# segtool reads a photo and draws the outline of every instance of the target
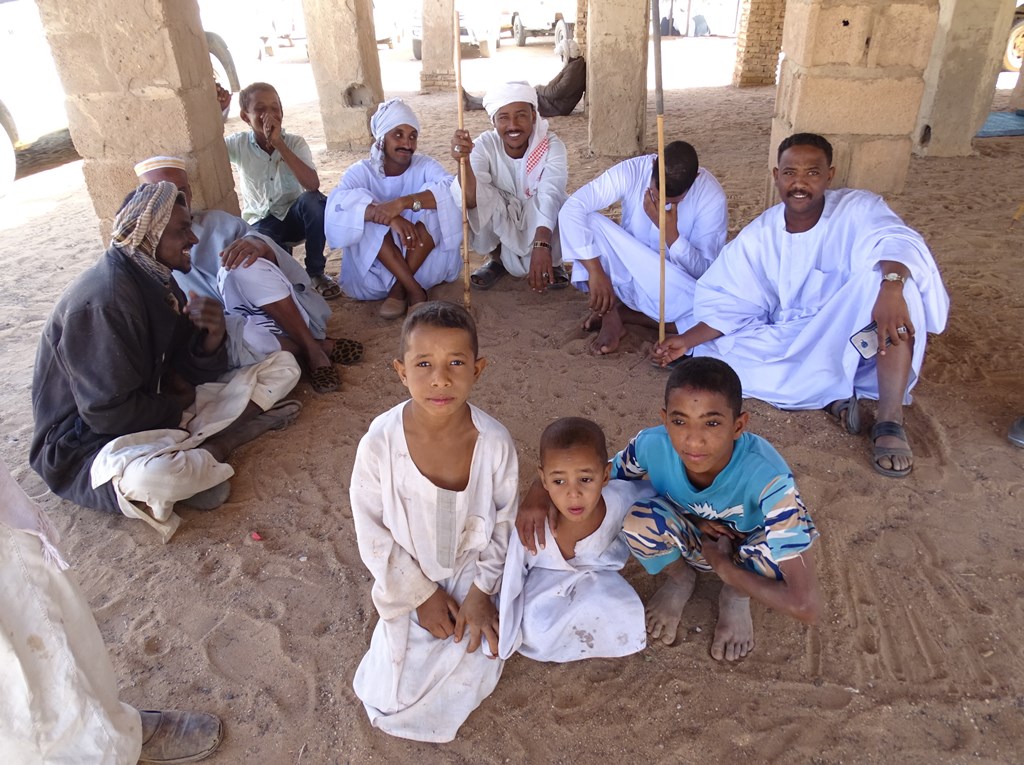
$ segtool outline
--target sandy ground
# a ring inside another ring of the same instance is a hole
[[[923,376],[907,419],[918,462],[909,479],[884,480],[870,469],[867,438],[848,437],[821,412],[787,413],[750,400],[751,428],[770,439],[789,461],[822,534],[817,557],[826,602],[820,627],[810,629],[756,605],[757,650],[742,664],[716,664],[708,655],[719,583],[702,577],[675,646],[654,646],[630,658],[553,666],[512,658],[498,687],[449,746],[423,745],[390,738],[370,728],[350,684],[376,619],[367,573],[357,554],[347,493],[354,448],[372,418],[404,397],[391,368],[399,325],[377,318],[377,305],[342,299],[333,304],[332,332],[366,342],[366,360],[345,372],[342,392],[318,398],[303,381],[295,392],[306,406],[298,423],[239,450],[231,500],[215,513],[188,512],[174,541],[162,547],[144,525],[72,506],[50,495],[26,463],[32,425],[29,401],[33,358],[39,332],[61,290],[101,253],[97,222],[77,163],[21,179],[0,206],[0,253],[3,257],[0,452],[26,490],[51,512],[107,642],[127,701],[142,707],[204,708],[223,716],[227,733],[217,763],[445,762],[725,762],[739,757],[764,762],[1019,762],[1024,738],[1024,591],[1019,523],[1024,493],[1024,452],[1009,447],[1004,433],[1023,410],[1024,227],[1007,231],[1010,216],[1024,198],[1024,138],[978,140],[975,157],[912,161],[906,191],[889,201],[931,244],[953,300],[949,328],[931,341]],[[509,427],[519,446],[524,486],[531,479],[540,429],[556,416],[576,414],[596,419],[616,446],[656,420],[665,377],[643,361],[653,337],[631,332],[615,357],[596,359],[586,353],[585,300],[571,290],[539,297],[509,278],[492,292],[472,294],[484,353],[491,361],[472,399]],[[666,41],[666,119],[670,136],[690,139],[729,194],[731,235],[761,210],[774,90],[727,88],[732,56],[729,40]],[[279,83],[287,103],[286,127],[309,138],[327,189],[361,153],[326,152],[308,64],[280,60],[248,75]],[[387,94],[408,94],[423,123],[420,151],[442,157],[455,119],[452,96],[416,96],[418,67],[404,46],[382,53]],[[541,42],[466,62],[466,86],[480,92],[491,78],[521,76],[543,83],[558,69]],[[571,188],[577,188],[614,161],[586,156],[587,118],[579,112],[551,123],[569,147]],[[627,576],[646,599],[658,584],[631,562]],[[434,297],[461,300],[461,284],[436,289]],[[485,118],[474,112],[468,127],[482,131]],[[653,112],[647,142],[655,146]]]

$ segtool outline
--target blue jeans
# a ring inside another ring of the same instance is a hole
[[[305,240],[305,267],[308,274],[314,276],[324,273],[326,262],[324,252],[326,240],[324,224],[326,197],[318,191],[307,191],[300,195],[292,205],[283,220],[279,220],[273,216],[269,216],[251,225],[254,230],[269,237],[290,253],[292,244]]]

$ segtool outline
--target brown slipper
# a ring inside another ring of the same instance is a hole
[[[383,302],[379,310],[379,317],[386,319],[395,319],[403,317],[407,310],[407,302],[403,299],[388,297]]]
[[[157,763],[164,765],[195,762],[210,756],[218,747],[223,737],[223,727],[219,718],[209,713],[172,710],[158,711],[140,711],[142,722],[143,740],[139,763]]]
[[[343,338],[339,338],[334,341],[334,347],[328,357],[332,363],[347,366],[354,364],[362,358],[364,350],[363,344],[354,340]]]
[[[324,394],[340,390],[341,382],[337,372],[333,366],[329,365],[310,370],[310,381],[314,392],[318,394]]]

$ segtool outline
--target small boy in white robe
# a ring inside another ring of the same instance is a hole
[[[655,495],[646,481],[609,481],[610,466],[605,437],[599,425],[580,417],[556,419],[541,435],[539,477],[557,511],[557,537],[548,525],[547,532],[558,544],[540,549],[537,555],[529,555],[517,535],[510,542],[500,599],[500,657],[507,658],[517,650],[524,656],[540,661],[565,662],[588,658],[625,656],[646,648],[645,609],[635,591],[619,573],[631,554],[622,534],[623,520],[636,500]]]
[[[403,324],[400,353],[393,366],[412,397],[376,418],[358,446],[349,492],[360,554],[374,578],[372,597],[380,618],[352,683],[374,726],[394,736],[429,742],[449,742],[472,711],[493,691],[504,665],[498,654],[498,613],[493,600],[499,589],[508,542],[517,507],[518,467],[513,439],[500,423],[467,402],[470,391],[487,363],[479,357],[475,322],[462,307],[435,301],[421,304],[411,311]]]

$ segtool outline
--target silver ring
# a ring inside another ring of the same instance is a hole
[[[906,326],[899,326],[901,327],[897,327],[897,333],[902,334],[909,332]]]
[[[404,238],[407,240],[412,239],[412,236],[410,235],[408,235]]]
[[[545,279],[549,278],[549,274],[548,272],[544,272],[542,275]]]
[[[454,147],[453,148],[454,152],[459,153],[461,153],[461,148],[460,146],[456,146]]]

